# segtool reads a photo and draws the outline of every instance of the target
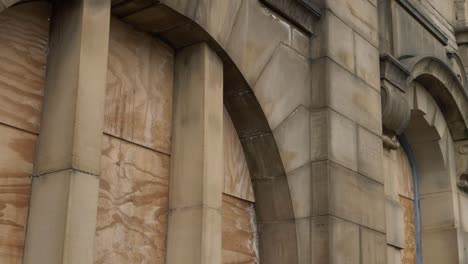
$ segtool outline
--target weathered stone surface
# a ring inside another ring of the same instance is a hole
[[[391,245],[400,249],[405,247],[405,243],[404,216],[403,209],[399,201],[389,200],[391,199],[386,199],[385,205],[386,227],[386,238],[387,244]]]
[[[229,264],[234,263],[258,264],[258,240],[254,204],[252,203],[229,195],[223,194],[222,219],[222,263]]]
[[[170,153],[170,143],[172,116],[172,101],[174,54],[172,50],[164,44],[147,34],[136,31],[130,26],[112,18],[110,34],[109,59],[107,81],[105,112],[105,123],[104,132],[122,138],[165,153]]]
[[[1,73],[0,80],[0,122],[35,133],[39,133],[42,105],[44,85],[46,60],[48,45],[49,27],[49,19],[51,8],[47,2],[38,2],[25,4],[13,8],[9,8],[0,14],[0,24],[2,25],[0,29],[0,69]]]
[[[269,180],[264,180],[254,181],[254,190],[256,197],[257,218],[259,222],[268,222],[289,220],[293,220],[294,218],[293,204],[291,204],[291,200],[282,199],[278,199],[274,197],[284,197],[289,194],[290,196],[290,191],[287,177],[277,177]]]
[[[190,207],[185,209],[181,209],[171,210],[169,217],[168,233],[169,233],[167,245],[168,250],[166,263],[222,263],[222,211],[212,208],[194,207]],[[178,252],[171,253],[171,248]]]
[[[341,0],[324,0],[325,7],[329,8],[334,14],[360,34],[366,38],[373,46],[378,47],[378,32],[377,9],[374,5],[367,0],[345,0],[344,2]]]
[[[298,245],[298,264],[310,264],[311,262],[311,252],[312,248],[311,243],[311,218],[302,218],[300,219],[296,219],[296,229]]]
[[[381,97],[380,93],[331,60],[326,58],[318,60],[312,64],[312,108],[328,106],[376,134],[381,134],[382,125],[381,124]]]
[[[386,243],[385,234],[380,233],[366,228],[360,227],[360,243],[361,264],[386,264]]]
[[[96,226],[96,218],[97,214],[96,207],[98,200],[99,179],[95,176],[71,170],[63,171],[33,178],[32,192],[24,257],[24,263],[45,263],[93,263],[94,242]]]
[[[423,229],[443,228],[447,228],[454,227],[455,222],[454,213],[452,192],[441,192],[441,193],[421,195],[420,199],[421,213],[421,225]]]
[[[222,248],[221,244],[222,222],[221,216],[223,181],[223,144],[223,66],[221,61],[212,49],[204,42],[179,51],[175,64],[174,105],[174,127],[170,174],[169,204],[171,211],[169,215],[167,247],[167,264],[183,264],[187,263],[202,264],[210,264],[221,263]],[[185,248],[181,253],[180,248]]]
[[[333,12],[326,11],[322,20],[322,28],[319,36],[313,39],[312,52],[312,58],[319,58],[324,56],[328,57],[348,70],[354,73],[355,69],[355,43],[353,30],[341,20],[335,16]]]
[[[360,263],[360,241],[359,226],[355,224],[330,216],[320,216],[312,218],[311,224],[312,236],[311,234],[312,244],[312,263],[323,263],[338,264],[345,263],[356,264]]]
[[[258,77],[280,42],[290,44],[291,34],[290,26],[285,22],[260,5],[259,1],[243,1],[239,11],[239,15],[231,33],[226,50],[234,62],[241,71],[248,83],[253,87]]]
[[[307,164],[297,169],[288,175],[288,184],[290,189],[291,195],[294,211],[294,215],[296,219],[303,218],[311,216],[311,212],[312,192],[312,185],[311,164]]]
[[[313,215],[321,215],[330,214],[341,218],[381,232],[385,232],[385,203],[383,185],[358,174],[332,162],[318,162],[313,164],[312,169],[313,206],[312,211]]]
[[[310,63],[308,59],[293,49],[283,44],[280,44],[270,60],[253,88],[255,95],[259,102],[272,130],[274,130],[284,120],[300,105],[308,108],[310,104]]]
[[[202,27],[223,47],[227,46],[227,41],[232,31],[233,26],[236,21],[239,9],[243,1],[230,1],[208,0],[199,0],[194,20]]]
[[[358,127],[358,147],[357,145],[358,153],[358,171],[362,174],[383,184],[384,182],[384,172],[382,171],[383,167],[383,146],[381,138],[378,136],[361,127]]]
[[[253,202],[255,201],[250,174],[248,166],[241,143],[228,112],[224,109],[223,121],[224,133],[224,193],[228,194],[235,197]]]
[[[138,3],[137,6],[134,6],[122,8],[112,8],[113,13],[121,17],[124,22],[134,25],[140,30],[151,33],[160,33],[164,31],[169,30],[175,27],[184,25],[188,22],[186,18],[185,20],[181,15],[171,8],[165,5],[152,5],[146,8],[138,7]],[[130,1],[129,4],[132,3],[137,3],[137,1]]]
[[[96,250],[95,263],[140,263],[145,262],[164,263],[165,257],[165,248],[167,229],[169,160],[169,156],[105,135],[103,141],[102,170],[100,181],[99,201],[96,236]],[[132,248],[131,252],[127,248]]]
[[[310,56],[310,38],[306,35],[304,34],[300,31],[294,28],[292,28],[292,42],[291,44],[293,48],[307,58],[311,57]]]
[[[357,128],[355,123],[336,112],[328,108],[324,108],[319,110],[311,112],[310,131],[311,143],[310,147],[311,151],[311,161],[318,161],[326,159],[330,159],[339,164],[346,167],[357,171],[358,166],[357,161]]]
[[[20,263],[23,255],[23,251],[25,232],[27,222],[31,188],[31,179],[33,166],[36,136],[4,125],[0,125],[0,210],[0,263]]]
[[[398,194],[405,197],[410,199],[414,199],[413,178],[411,167],[409,160],[406,154],[402,148],[400,148],[396,151],[397,155],[397,167],[401,170],[394,175],[398,178]]]
[[[401,250],[398,248],[394,247],[390,245],[387,245],[387,255],[386,253],[387,260],[387,264],[401,264]]]
[[[309,123],[310,117],[308,109],[300,105],[295,111],[290,114],[288,118],[281,123],[273,132],[276,141],[280,152],[286,174],[296,169],[310,161],[310,128]]]
[[[385,194],[386,198],[395,201],[399,201],[399,183],[398,179],[402,177],[398,174],[401,173],[401,169],[398,167],[398,163],[389,156],[389,154],[385,154],[383,160],[383,168],[384,184]],[[390,152],[396,152],[395,150]]]
[[[262,263],[276,264],[293,263],[298,263],[296,232],[296,226],[294,220],[292,221],[259,224],[259,233],[262,238],[262,243],[260,243],[260,251]],[[281,250],[277,250],[279,241],[281,244]]]
[[[355,45],[355,49],[356,75],[376,90],[380,91],[380,74],[378,62],[379,60],[379,52],[377,48],[369,43],[368,41],[357,34],[354,34]]]
[[[422,251],[424,262],[424,264],[457,263],[459,259],[459,255],[457,243],[457,230],[454,228],[447,229],[440,229],[429,231],[422,231],[422,239],[425,243],[422,243]]]

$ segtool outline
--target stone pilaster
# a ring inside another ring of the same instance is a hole
[[[51,32],[44,105],[38,149],[37,149],[31,201],[27,230],[24,263],[43,264],[69,263],[92,264],[93,259],[101,151],[101,143],[104,112],[104,100],[107,65],[110,12],[110,0],[95,1],[91,0],[59,1],[55,7]]]
[[[175,72],[173,134],[170,180],[170,210],[168,227],[167,264],[216,264],[221,263],[221,226],[222,218],[221,214],[223,183],[223,64],[214,51],[205,43],[201,43],[183,49],[176,55]]]

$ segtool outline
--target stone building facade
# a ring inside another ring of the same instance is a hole
[[[172,264],[419,264],[468,264],[468,39],[468,2],[464,0],[72,0],[45,1],[0,0],[0,263],[50,264],[139,263]]]

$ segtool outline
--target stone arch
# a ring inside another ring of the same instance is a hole
[[[411,73],[407,80],[407,85],[416,81],[425,87],[438,104],[446,120],[451,133],[454,140],[460,140],[468,138],[468,88],[464,87],[461,81],[445,62],[435,57],[431,56],[419,56],[402,60],[402,62]]]
[[[224,89],[224,104],[230,115],[240,139],[243,147],[253,182],[256,204],[257,223],[259,228],[260,260],[266,263],[298,263],[298,251],[293,203],[283,162],[270,126],[260,104],[251,88],[260,69],[253,67],[241,58],[239,62],[242,66],[237,65],[231,57],[236,55],[228,52],[227,41],[232,25],[228,26],[220,22],[224,21],[224,16],[233,16],[232,10],[238,10],[240,1],[202,1],[210,3],[198,3],[194,1],[113,1],[113,14],[129,24],[141,30],[155,34],[177,50],[202,42],[207,42],[223,61]],[[207,13],[220,15],[214,17],[212,21],[208,21]],[[234,17],[225,20],[234,23]]]
[[[409,92],[409,97],[414,97],[413,101],[410,124],[404,133],[409,144],[410,151],[406,150],[412,164],[415,168],[413,175],[416,179],[415,183],[419,197],[415,197],[415,205],[420,207],[420,238],[422,250],[422,260],[426,263],[438,263],[442,262],[453,263],[458,263],[459,254],[458,250],[457,219],[457,194],[453,142],[448,125],[445,121],[444,116],[436,101],[424,87],[418,83],[414,83]]]

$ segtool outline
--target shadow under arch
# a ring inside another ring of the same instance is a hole
[[[421,84],[431,95],[437,103],[444,116],[451,133],[453,140],[457,141],[468,138],[468,88],[463,86],[462,82],[445,62],[433,56],[419,56],[400,60],[411,73],[407,80],[408,85],[415,81]]]
[[[113,1],[112,14],[122,19],[131,14],[145,14],[139,19],[125,22],[144,31],[150,31],[175,49],[176,51],[200,42],[207,42],[223,61],[224,87],[224,104],[232,120],[243,147],[252,179],[256,203],[256,212],[259,235],[259,256],[262,263],[275,264],[291,264],[298,263],[298,252],[296,228],[292,199],[283,163],[275,140],[264,113],[252,90],[241,72],[231,59],[229,55],[212,35],[196,22],[169,6],[153,0],[141,1]],[[186,1],[189,6],[191,1]]]

